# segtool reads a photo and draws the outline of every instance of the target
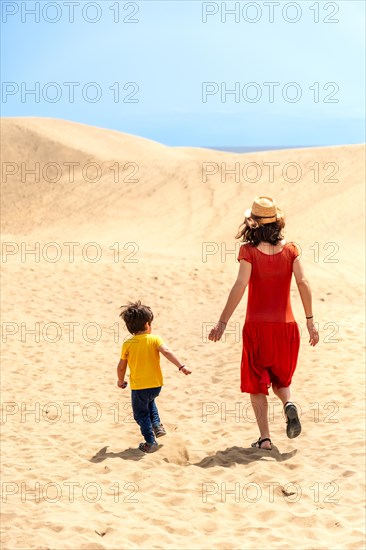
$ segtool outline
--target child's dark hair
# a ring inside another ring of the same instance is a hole
[[[151,324],[153,320],[154,316],[152,311],[150,307],[141,304],[140,300],[133,303],[131,302],[125,306],[121,306],[122,312],[121,311],[120,316],[125,323],[128,330],[131,334],[136,334],[137,332],[141,332],[145,330],[145,324],[147,323]]]
[[[267,242],[273,245],[277,245],[283,238],[282,230],[285,226],[285,222],[283,217],[278,218],[277,221],[266,224],[262,224],[257,220],[261,220],[255,216],[251,216],[250,218],[246,218],[243,223],[239,228],[236,239],[242,238],[242,241],[248,243],[253,246],[257,246],[262,241]]]

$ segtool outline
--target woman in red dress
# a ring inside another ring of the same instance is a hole
[[[243,331],[243,346],[241,366],[241,391],[249,393],[261,437],[251,446],[272,450],[269,428],[267,395],[269,386],[283,403],[287,426],[286,430],[288,438],[295,438],[301,433],[301,427],[296,407],[291,401],[291,393],[290,386],[297,362],[300,340],[299,328],[294,318],[290,301],[290,289],[293,272],[305,312],[310,345],[315,346],[320,339],[313,320],[311,291],[300,260],[300,253],[295,243],[285,241],[281,232],[285,225],[283,213],[277,206],[273,197],[256,197],[251,209],[245,211],[245,219],[236,238],[242,238],[244,244],[240,248],[238,259],[240,264],[238,277],[230,293],[225,307],[216,326],[210,331],[209,340],[218,341],[221,337],[231,316],[241,300],[248,285],[248,299],[246,315]]]

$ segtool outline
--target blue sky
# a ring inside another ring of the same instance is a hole
[[[366,4],[362,1],[344,0],[335,2],[302,0],[298,1],[257,2],[149,1],[126,2],[121,0],[83,1],[1,1],[2,15],[2,116],[41,116],[67,119],[147,137],[171,145],[214,146],[275,146],[332,145],[364,142],[365,48],[364,25]],[[211,93],[202,98],[205,85]],[[37,88],[37,96],[25,92]],[[69,100],[72,86],[74,90],[74,101]],[[274,94],[271,102],[269,95],[271,85]],[[236,95],[224,92],[236,89]]]

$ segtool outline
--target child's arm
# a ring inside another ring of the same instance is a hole
[[[186,375],[191,374],[191,371],[180,362],[178,358],[171,349],[164,344],[163,343],[160,347],[159,345],[158,351],[162,353],[168,360],[178,367],[179,370]]]
[[[240,263],[238,275],[236,280],[231,290],[224,309],[217,324],[211,331],[208,337],[209,340],[216,341],[220,340],[223,333],[229,320],[242,298],[250,279],[252,267],[250,263],[241,259]]]
[[[118,382],[117,383],[118,387],[124,388],[127,387],[127,382],[124,380],[127,367],[127,360],[125,359],[120,359],[117,369]]]

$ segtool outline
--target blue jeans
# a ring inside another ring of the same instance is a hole
[[[153,426],[160,424],[160,419],[157,407],[155,403],[155,399],[160,393],[162,387],[157,387],[153,388],[150,388],[131,391],[131,395],[133,414],[135,420],[139,426],[142,434],[148,444],[152,444],[156,442],[153,430]]]

